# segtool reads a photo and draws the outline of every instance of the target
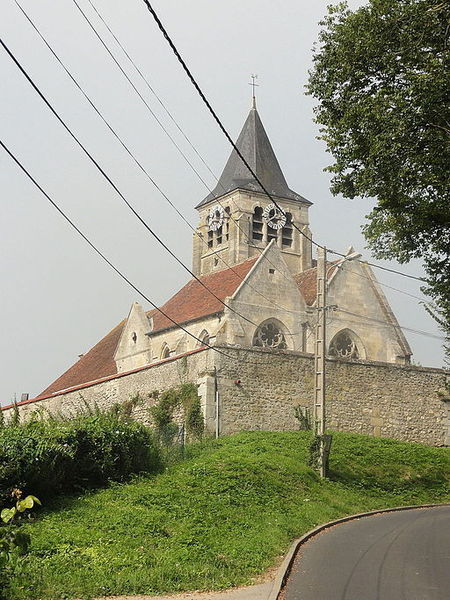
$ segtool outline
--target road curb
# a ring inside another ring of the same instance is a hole
[[[407,506],[384,509],[361,513],[348,516],[320,525],[313,529],[294,541],[291,546],[276,574],[273,584],[272,591],[266,600],[277,600],[281,591],[284,587],[299,549],[305,542],[324,530],[336,525],[360,518],[379,514],[392,512],[426,508],[431,508],[443,506],[450,506],[450,503],[442,503],[440,504],[432,504]]]

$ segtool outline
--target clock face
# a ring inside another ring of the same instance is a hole
[[[263,217],[269,227],[277,230],[283,228],[286,223],[286,215],[283,210],[278,209],[274,204],[270,204],[263,210]]]
[[[217,204],[211,208],[210,212],[207,219],[208,225],[210,231],[216,231],[223,225],[224,217],[224,210],[221,205]]]

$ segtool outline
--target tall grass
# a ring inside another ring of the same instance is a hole
[[[60,599],[87,598],[101,595],[163,593],[224,588],[250,583],[284,553],[292,539],[318,524],[347,514],[405,504],[441,502],[449,499],[450,450],[350,434],[335,434],[331,454],[331,479],[321,480],[306,465],[311,436],[309,432],[284,433],[254,432],[241,434],[188,447],[186,460],[157,475],[137,478],[131,483],[114,485],[79,498],[61,498],[35,522],[25,527],[32,535],[32,548],[20,576],[11,581],[6,600]]]

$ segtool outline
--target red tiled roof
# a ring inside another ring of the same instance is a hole
[[[98,379],[117,373],[116,365],[113,356],[125,323],[125,319],[90,350],[84,355],[72,366],[56,380],[42,392],[39,396],[44,396],[67,388]]]
[[[223,305],[217,298],[223,301],[234,293],[257,260],[256,256],[230,268],[203,276],[201,280],[217,297],[212,296],[197,280],[192,279],[178,292],[160,308],[176,322],[182,324],[198,318],[217,313],[224,309]],[[118,325],[62,375],[42,392],[38,397],[47,395],[78,385],[116,374],[117,372],[114,355],[118,343],[126,320],[124,320]],[[155,309],[146,314],[153,317],[153,332],[175,326],[171,320]]]
[[[162,306],[161,310],[178,323],[184,323],[212,314],[222,311],[224,307],[220,300],[225,301],[225,297],[231,297],[257,260],[256,256],[230,268],[212,273],[201,277],[202,285],[195,279],[190,280],[185,286]],[[153,332],[174,326],[173,322],[155,309],[149,312],[148,316],[153,318]],[[217,298],[212,295],[204,286],[214,293]]]
[[[293,276],[308,306],[313,305],[316,300],[317,294],[317,268],[314,267]],[[336,264],[341,261],[337,260],[337,261],[327,263],[327,278],[330,279],[336,269]]]

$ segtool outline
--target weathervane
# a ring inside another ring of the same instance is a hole
[[[258,75],[256,74],[251,74],[252,82],[248,84],[252,86],[252,94],[253,104],[253,108],[256,108],[256,102],[255,87],[259,87],[259,83],[258,85],[255,81],[258,77]]]

